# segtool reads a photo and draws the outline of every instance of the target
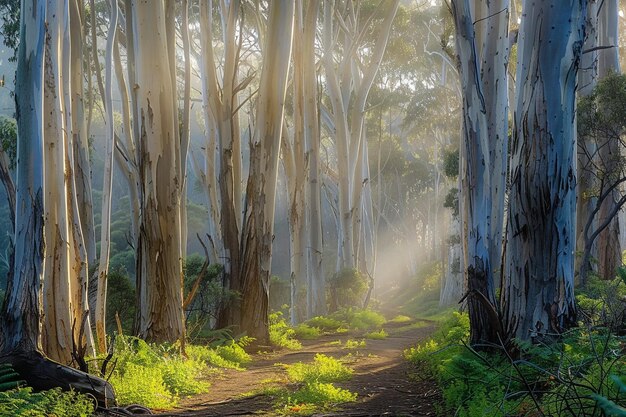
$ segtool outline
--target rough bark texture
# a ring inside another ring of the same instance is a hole
[[[266,343],[269,339],[268,319],[269,287],[272,253],[276,188],[285,97],[290,64],[294,15],[294,2],[290,0],[276,0],[270,4],[268,31],[265,40],[264,57],[256,116],[256,126],[250,156],[250,172],[247,185],[247,201],[242,242],[242,278],[241,317],[240,328],[248,335],[256,338],[258,343]]]
[[[586,9],[586,0],[551,0],[542,3],[541,7],[534,3],[527,3],[519,35],[517,75],[517,99],[515,111],[512,148],[510,205],[508,213],[507,281],[502,291],[502,299],[508,334],[524,340],[562,332],[575,324],[574,276],[575,226],[576,197],[575,192],[575,94],[577,74],[584,36],[584,20]]]
[[[17,118],[19,137],[17,147],[17,189],[16,194],[17,204],[15,228],[15,256],[13,268],[8,281],[6,297],[2,312],[2,337],[0,341],[3,353],[41,351],[41,283],[43,272],[44,240],[43,229],[43,104],[41,98],[43,94],[44,41],[45,33],[45,2],[21,0],[20,42],[18,52],[18,67],[15,92]]]
[[[137,101],[135,103],[139,117],[140,129],[139,144],[141,191],[141,213],[139,229],[139,243],[138,266],[141,270],[140,307],[139,334],[154,342],[173,342],[184,337],[181,276],[182,272],[180,230],[180,206],[182,173],[180,157],[180,147],[174,115],[174,98],[169,63],[161,58],[163,51],[167,51],[165,12],[163,3],[144,0],[132,1],[133,19]]]
[[[464,205],[461,213],[466,243],[466,274],[471,335],[471,343],[475,345],[483,343],[498,344],[498,333],[502,333],[496,311],[494,263],[499,270],[501,256],[502,228],[506,172],[507,112],[507,98],[506,76],[508,45],[506,38],[508,17],[506,13],[494,14],[486,24],[482,22],[475,30],[470,0],[452,1],[452,7],[455,24],[463,103],[463,147],[464,161],[461,179]],[[496,9],[507,10],[505,2],[490,3],[483,12],[489,17]],[[482,49],[482,60],[479,53]]]

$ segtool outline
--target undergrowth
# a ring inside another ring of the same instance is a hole
[[[284,388],[273,388],[271,394],[278,398],[276,405],[280,413],[291,415],[307,415],[319,410],[329,409],[338,404],[355,401],[358,395],[334,385],[335,382],[345,381],[351,378],[354,370],[346,366],[341,360],[317,353],[312,363],[304,363],[300,362],[290,365],[285,365],[288,381],[298,387],[295,391]]]
[[[285,320],[281,311],[270,313],[269,318],[269,332],[270,342],[275,346],[293,350],[299,350],[302,346],[300,342],[294,338],[296,333],[294,329],[290,327],[288,323]]]
[[[210,373],[211,367],[240,369],[252,359],[243,349],[250,339],[244,339],[239,342],[230,341],[224,344],[212,347],[193,345],[186,346],[186,356],[181,355],[179,345],[151,345],[138,338],[126,336],[118,336],[115,342],[114,368],[110,377],[110,382],[115,389],[118,402],[122,405],[137,403],[149,408],[166,409],[174,407],[180,398],[206,392],[210,384],[202,379]]]
[[[39,417],[43,416],[66,417],[84,417],[91,416],[94,411],[94,403],[88,396],[77,393],[73,391],[68,392],[64,392],[59,389],[55,389],[36,393],[32,392],[32,388],[20,388],[4,392],[0,392],[0,416],[23,417]]]
[[[443,324],[431,339],[420,345],[405,351],[405,357],[416,365],[423,377],[434,378],[440,386],[445,404],[438,412],[443,416],[453,415],[461,417],[549,416],[576,417],[626,416],[620,409],[626,405],[625,384],[613,375],[626,375],[626,362],[624,358],[625,337],[617,335],[617,327],[613,324],[622,322],[624,305],[622,301],[622,314],[617,314],[617,304],[610,308],[605,301],[603,309],[585,310],[585,303],[581,303],[581,316],[593,319],[562,335],[560,339],[548,344],[517,343],[519,353],[513,358],[503,351],[478,352],[466,345],[469,335],[469,320],[466,314],[455,312]],[[585,294],[587,306],[596,304],[592,300],[596,294]],[[614,288],[608,292],[616,294],[624,289]],[[610,315],[611,321],[605,321]]]

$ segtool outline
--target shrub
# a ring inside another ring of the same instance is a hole
[[[309,326],[319,328],[325,331],[335,331],[342,326],[342,322],[331,317],[325,316],[318,316],[311,319],[306,322]]]
[[[350,339],[345,342],[345,343],[343,347],[345,349],[352,349],[365,348],[366,344],[365,340],[354,340]]]
[[[302,323],[295,327],[295,335],[298,339],[309,340],[318,338],[321,334],[321,330],[316,327],[312,327],[306,323]]]
[[[353,374],[353,370],[344,365],[340,360],[321,354],[316,354],[312,364],[307,364],[300,362],[287,366],[287,372],[290,380],[294,382],[335,382],[349,380]]]
[[[293,338],[295,335],[295,330],[290,327],[283,318],[283,312],[274,312],[269,315],[269,331],[270,341],[273,345],[284,348],[293,350],[297,350],[302,347],[301,343]]]
[[[116,366],[111,376],[110,381],[116,391],[118,402],[122,404],[138,403],[151,408],[165,409],[173,407],[177,402],[180,396],[186,396],[204,392],[208,389],[209,384],[198,380],[202,375],[206,363],[198,352],[204,352],[202,347],[188,346],[189,358],[183,357],[179,352],[179,347],[175,345],[151,345],[138,338],[123,336],[118,336],[116,340],[115,355]]]
[[[374,331],[364,334],[364,337],[368,339],[377,340],[381,340],[386,339],[388,335],[386,331],[382,329],[378,331]]]
[[[365,294],[368,288],[368,282],[365,276],[355,269],[345,268],[334,274],[331,279],[330,288],[332,288],[332,296],[334,303],[337,307],[347,307],[361,305]]]
[[[88,396],[77,393],[73,391],[64,392],[59,389],[33,393],[31,388],[22,388],[3,392],[0,392],[0,416],[25,417],[39,417],[43,416],[66,417],[87,417],[93,415],[95,408],[94,403]]]

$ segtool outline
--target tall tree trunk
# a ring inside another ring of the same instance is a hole
[[[241,329],[260,343],[266,343],[269,339],[268,319],[269,289],[269,282],[271,266],[276,188],[283,117],[291,51],[294,16],[294,2],[290,0],[277,0],[270,4],[268,27],[268,32],[265,37],[264,56],[257,107],[255,132],[250,155],[250,170],[247,186],[247,202],[242,243],[242,268]]]
[[[618,0],[608,0],[603,2],[600,10],[598,28],[600,46],[609,46],[610,48],[598,51],[598,76],[601,80],[612,72],[620,72],[618,49],[619,40],[618,27]],[[614,279],[617,269],[622,263],[622,253],[620,243],[619,217],[614,216],[608,226],[599,234],[597,242],[598,266],[598,274],[605,279]],[[615,138],[602,137],[599,146],[599,164],[604,175],[612,177],[614,173],[619,172],[622,161],[622,156],[620,152],[620,141]],[[618,190],[602,202],[598,216],[598,223],[602,224],[614,210],[620,197]]]
[[[17,188],[16,193],[17,205],[15,227],[15,255],[14,264],[8,280],[6,298],[3,306],[1,323],[2,337],[2,353],[40,351],[42,347],[41,340],[41,286],[43,275],[44,249],[43,218],[44,214],[43,199],[44,174],[43,89],[46,1],[21,0],[20,41],[18,49],[18,66],[15,91],[16,109],[19,136],[17,147]]]
[[[574,293],[575,212],[576,206],[575,183],[575,103],[577,74],[584,38],[585,0],[548,0],[539,7],[527,1],[519,35],[517,77],[517,94],[512,147],[510,205],[508,213],[507,281],[501,293],[508,335],[526,340],[562,332],[575,324],[576,315]]]
[[[492,159],[490,153],[488,124],[496,125],[495,112],[488,113],[484,82],[480,72],[490,70],[496,78],[500,73],[498,68],[491,68],[491,62],[479,62],[478,45],[480,41],[474,28],[474,18],[469,0],[452,1],[452,7],[456,30],[457,53],[459,54],[459,72],[461,80],[463,103],[463,138],[462,143],[465,159],[461,173],[462,189],[464,205],[462,213],[465,230],[467,267],[466,274],[468,293],[468,308],[470,320],[471,343],[475,345],[485,343],[498,343],[498,335],[501,331],[497,318],[491,254],[489,244],[500,237],[491,236],[492,186]],[[505,71],[506,66],[500,70]],[[486,68],[481,68],[482,63]]]
[[[44,125],[45,166],[47,173],[44,183],[44,206],[45,216],[44,231],[46,246],[44,265],[44,298],[43,347],[46,354],[52,359],[64,364],[69,364],[72,360],[72,327],[74,323],[73,310],[77,307],[73,298],[72,280],[70,273],[70,243],[67,199],[66,168],[66,143],[65,136],[70,128],[66,125],[65,112],[63,69],[63,34],[68,17],[62,0],[47,0],[47,25],[44,97]]]
[[[590,256],[578,256],[575,261],[575,271],[579,272],[579,282],[583,287],[586,283],[586,271],[591,271],[594,265],[590,260],[591,257],[597,258],[597,245],[589,246],[585,236],[585,229],[590,216],[597,202],[597,197],[594,192],[596,175],[594,171],[597,149],[597,141],[592,139],[579,136],[577,144],[577,182],[576,245],[577,253],[583,253],[586,249],[590,250]],[[593,1],[588,4],[586,16],[585,42],[583,48],[591,52],[581,55],[580,69],[578,75],[578,96],[582,97],[590,95],[598,82],[598,51],[593,51],[598,45],[598,2]],[[597,218],[592,221],[597,224]]]
[[[139,265],[143,281],[140,290],[140,310],[139,333],[148,340],[156,342],[173,342],[184,337],[181,276],[182,272],[180,230],[180,215],[182,171],[180,157],[180,148],[174,114],[174,93],[169,63],[162,60],[163,51],[168,51],[164,3],[145,0],[136,0],[132,2],[137,101],[135,103],[139,117],[140,128],[139,145],[141,187],[141,216],[139,228]]]
[[[106,341],[106,311],[107,279],[111,244],[110,239],[112,196],[114,149],[115,144],[114,117],[112,103],[113,63],[113,50],[116,39],[116,33],[118,17],[118,11],[117,0],[110,0],[110,7],[111,13],[107,38],[106,50],[105,85],[105,96],[104,96],[106,116],[106,140],[104,166],[101,220],[100,256],[97,279],[97,292],[95,308],[95,321],[98,352],[102,354],[107,352]]]

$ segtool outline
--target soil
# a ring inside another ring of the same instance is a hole
[[[275,399],[268,395],[258,393],[262,387],[270,383],[286,385],[285,372],[281,364],[291,364],[297,362],[311,362],[316,354],[320,353],[339,358],[352,353],[349,365],[355,370],[351,380],[336,385],[359,394],[356,402],[343,404],[331,410],[312,414],[317,417],[343,416],[348,417],[383,416],[398,417],[421,416],[435,416],[435,405],[441,402],[441,397],[433,381],[419,379],[415,377],[417,370],[403,358],[403,350],[427,338],[436,328],[433,322],[421,321],[412,323],[390,324],[384,326],[389,336],[382,340],[366,340],[366,346],[355,350],[347,350],[342,347],[348,339],[358,339],[359,335],[350,333],[326,335],[314,340],[302,342],[303,348],[297,351],[285,350],[253,354],[253,362],[243,371],[227,370],[211,380],[212,385],[208,393],[182,400],[177,409],[164,413],[156,414],[162,417],[171,416],[266,416],[289,415],[288,409],[277,412]]]

